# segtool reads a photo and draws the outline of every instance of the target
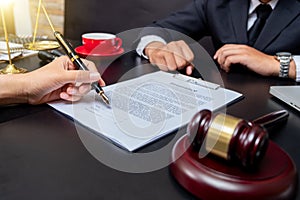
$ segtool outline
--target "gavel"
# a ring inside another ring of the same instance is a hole
[[[211,111],[207,110],[202,110],[193,116],[193,117],[187,128],[187,133],[192,150],[199,152],[202,145],[207,153],[223,158],[229,161],[236,162],[246,168],[255,168],[263,158],[268,147],[269,135],[267,129],[287,119],[288,115],[288,112],[284,110],[271,113],[250,122],[249,121],[220,113],[213,115]]]

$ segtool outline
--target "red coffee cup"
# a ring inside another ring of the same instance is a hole
[[[119,50],[122,45],[122,41],[121,38],[116,37],[116,35],[108,33],[86,33],[82,35],[82,42],[86,50],[91,51],[96,51],[102,53],[111,53],[116,51]]]

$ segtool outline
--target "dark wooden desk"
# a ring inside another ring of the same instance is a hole
[[[174,180],[167,167],[151,172],[138,174],[122,172],[111,168],[101,163],[90,154],[84,146],[79,138],[73,121],[45,105],[36,106],[24,105],[0,107],[0,200],[17,200],[21,199],[44,200],[105,199],[164,199],[195,199]],[[241,71],[236,71],[228,74],[221,72],[224,84],[227,88],[236,90],[244,94],[244,99],[228,107],[226,113],[250,120],[270,112],[287,108],[290,114],[287,123],[273,131],[270,138],[286,151],[293,159],[300,172],[300,150],[299,146],[300,136],[300,126],[298,113],[269,95],[269,85],[295,84],[293,81],[262,77],[254,74]],[[113,63],[108,69],[99,68],[108,84],[118,81],[120,77],[138,63],[144,62],[132,52]],[[39,66],[39,60],[35,56],[14,63],[18,66],[33,69]],[[173,137],[172,134],[140,150],[140,152],[149,151],[167,143]],[[149,67],[144,68],[138,67],[130,73],[133,77],[156,69]],[[106,145],[115,146],[106,141],[102,141]],[[91,132],[83,128],[86,133]]]

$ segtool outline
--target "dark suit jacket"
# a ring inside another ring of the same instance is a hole
[[[211,36],[216,50],[225,44],[248,44],[247,31],[247,18],[248,14],[249,0],[194,0],[192,3],[182,10],[172,14],[167,18],[157,21],[150,26],[167,28],[178,31],[198,40],[205,36]],[[300,54],[300,0],[279,0],[277,5],[269,17],[259,37],[253,46],[257,49],[271,55],[281,51],[288,51],[294,54]]]

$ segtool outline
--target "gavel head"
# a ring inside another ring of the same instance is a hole
[[[223,158],[227,160],[237,162],[247,168],[252,168],[258,165],[258,164],[263,157],[267,149],[268,143],[268,133],[262,126],[248,122],[245,120],[233,117],[234,116],[226,115],[221,113],[213,116],[211,111],[207,110],[202,110],[193,117],[187,128],[188,137],[194,151],[199,151],[203,149],[207,152]]]

